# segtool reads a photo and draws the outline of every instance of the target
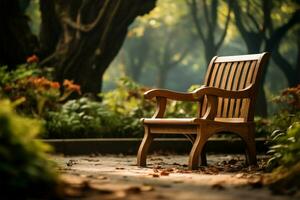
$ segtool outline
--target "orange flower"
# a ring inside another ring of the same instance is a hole
[[[81,89],[79,85],[74,84],[72,85],[68,88],[70,91],[74,91],[78,93],[79,94],[81,94]]]
[[[60,86],[61,85],[57,82],[52,82],[51,85],[52,88],[58,89]]]
[[[73,81],[72,81],[65,79],[63,83],[64,86],[66,90],[70,91],[74,91],[78,93],[79,94],[81,94],[81,90],[80,85],[74,84]]]
[[[35,63],[39,61],[39,59],[34,53],[33,55],[29,57],[26,59],[27,63]]]
[[[68,86],[73,85],[73,81],[71,81],[67,79],[65,79],[63,83],[64,88],[65,87],[70,87]]]

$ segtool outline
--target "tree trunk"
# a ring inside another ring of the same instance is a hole
[[[157,81],[156,86],[159,88],[165,88],[166,82],[167,77],[169,69],[168,71],[167,67],[163,66],[165,67],[159,67],[158,70],[157,77]]]
[[[43,61],[43,65],[50,65],[55,67],[55,78],[61,82],[65,79],[69,79],[80,85],[83,93],[91,93],[94,97],[101,91],[103,74],[121,47],[126,36],[128,27],[137,16],[144,14],[154,8],[155,0],[148,1],[136,0],[129,0],[125,1],[121,0],[112,1],[108,0],[102,1],[88,0],[70,1],[61,1],[54,1],[55,14],[60,24],[61,34],[60,32],[58,42],[52,55]],[[42,12],[49,12],[47,7],[41,7]],[[47,36],[56,40],[55,36]],[[55,27],[54,30],[60,30]],[[52,33],[56,35],[57,33]]]
[[[52,54],[55,50],[57,44],[59,40],[60,35],[62,31],[61,25],[55,10],[55,1],[53,0],[41,0],[40,3],[41,17],[40,38],[40,46],[39,57],[43,59],[48,56]]]
[[[23,14],[28,4],[29,3],[25,1],[21,3],[24,5],[22,10],[18,0],[1,0],[0,5],[0,20],[1,24],[0,39],[1,48],[0,49],[0,65],[8,65],[9,69],[12,69],[18,64],[26,62],[26,58],[30,56],[35,53],[38,47],[38,42],[36,37],[32,34],[28,24],[29,19]]]

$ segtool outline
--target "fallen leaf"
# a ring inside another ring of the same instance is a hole
[[[78,161],[76,160],[71,159],[65,164],[69,167],[70,167],[78,163]]]
[[[237,163],[238,161],[235,159],[230,159],[228,162],[228,164],[233,165]]]
[[[124,170],[126,168],[121,167],[117,167],[114,169],[120,170]]]
[[[141,188],[137,186],[132,186],[126,189],[127,194],[128,193],[136,193],[134,194],[139,193],[141,192]]]
[[[173,168],[167,168],[166,171],[170,172],[174,172],[176,170]]]
[[[163,176],[169,176],[170,173],[168,171],[164,170],[160,172],[160,175]]]
[[[159,169],[163,168],[159,165],[157,165],[152,168],[154,169]]]
[[[212,187],[211,185],[212,189],[221,190],[225,190],[225,187],[220,183],[215,183],[217,184],[213,184]]]

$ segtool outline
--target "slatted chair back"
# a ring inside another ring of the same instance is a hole
[[[229,56],[219,57],[215,56],[211,61],[208,67],[206,75],[204,85],[233,91],[238,91],[246,88],[253,83],[254,94],[248,97],[250,98],[237,99],[233,97],[231,98],[218,98],[218,103],[217,114],[215,120],[228,121],[253,121],[254,115],[254,104],[255,98],[258,88],[258,81],[260,76],[262,72],[262,67],[264,63],[269,55],[268,53],[263,53],[259,54],[254,54],[239,56]],[[200,117],[202,117],[206,111],[207,107],[207,101],[206,96],[201,103],[199,113]]]

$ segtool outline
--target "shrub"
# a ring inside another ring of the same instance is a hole
[[[277,112],[269,118],[268,119],[259,117],[255,117],[256,129],[257,136],[263,136],[270,137],[271,133],[276,130],[284,132],[286,132],[289,126],[294,123],[300,121],[300,85],[297,86],[292,88],[288,88],[282,91],[280,95],[276,96],[273,100],[273,101],[277,106]]]
[[[110,135],[117,134],[121,126],[122,122],[119,116],[115,113],[109,110],[106,106],[99,102],[93,101],[84,97],[79,99],[67,101],[61,108],[61,110],[57,112],[50,112],[46,119],[46,123],[47,135],[44,137],[51,138],[70,138],[99,137],[103,137],[106,135]]]
[[[276,97],[274,101],[278,104],[280,108],[280,112],[272,118],[270,129],[276,130],[271,134],[271,145],[269,153],[273,156],[271,158],[268,162],[268,169],[273,170],[267,181],[269,184],[272,191],[276,193],[293,194],[300,189],[300,181],[299,183],[300,175],[300,110],[300,84],[296,87],[292,88],[288,88],[282,92],[280,96]]]
[[[295,122],[288,128],[287,132],[278,131],[274,131],[271,137],[272,137],[272,141],[271,141],[273,145],[270,147],[270,151],[269,151],[273,156],[269,161],[269,167],[273,168],[278,166],[289,167],[296,164],[298,162],[300,162],[300,122]]]
[[[288,88],[284,90],[283,90],[279,96],[275,97],[273,101],[278,105],[279,109],[278,113],[274,115],[271,119],[271,123],[270,127],[272,131],[271,132],[275,130],[286,131],[289,126],[295,122],[300,121],[300,84],[297,86],[292,88]]]
[[[7,195],[11,198],[15,195],[20,195],[23,199],[27,196],[39,196],[50,195],[54,190],[56,183],[56,175],[53,170],[53,164],[48,161],[46,157],[46,152],[50,150],[49,146],[35,139],[41,131],[41,124],[39,121],[23,117],[21,117],[14,112],[12,103],[7,100],[0,100],[0,141],[1,139],[0,148],[0,178],[1,196],[5,196]]]
[[[99,94],[102,99],[102,102],[98,102],[87,98],[83,98],[66,102],[58,112],[50,112],[46,119],[47,138],[58,138],[103,137],[141,137],[143,132],[142,129],[142,125],[139,118],[151,115],[155,106],[154,106],[152,101],[145,101],[142,94],[147,89],[140,86],[127,78],[120,78],[117,88],[111,91]]]
[[[268,165],[269,169],[274,170],[273,171],[268,181],[272,190],[276,193],[281,193],[292,194],[300,189],[300,180],[299,182],[300,176],[300,122],[295,122],[288,128],[287,132],[275,131],[272,135],[272,142],[273,144],[268,152],[272,154],[272,158],[268,161]]]
[[[71,93],[76,92],[80,94],[80,86],[75,84],[71,81],[65,80],[62,88],[58,82],[51,81],[49,78],[43,76],[48,73],[37,68],[36,63],[29,65],[30,64],[22,65],[18,66],[16,70],[11,71],[7,71],[6,67],[0,68],[0,96],[8,98],[14,101],[17,100],[21,101],[23,103],[17,108],[21,113],[32,116],[41,117],[44,115],[45,111],[49,111],[54,110],[59,106],[59,102],[64,101]]]
[[[255,126],[255,136],[258,137],[267,137],[267,139],[270,135],[272,131],[270,130],[271,120],[266,118],[262,118],[262,117],[257,116],[254,118]]]

